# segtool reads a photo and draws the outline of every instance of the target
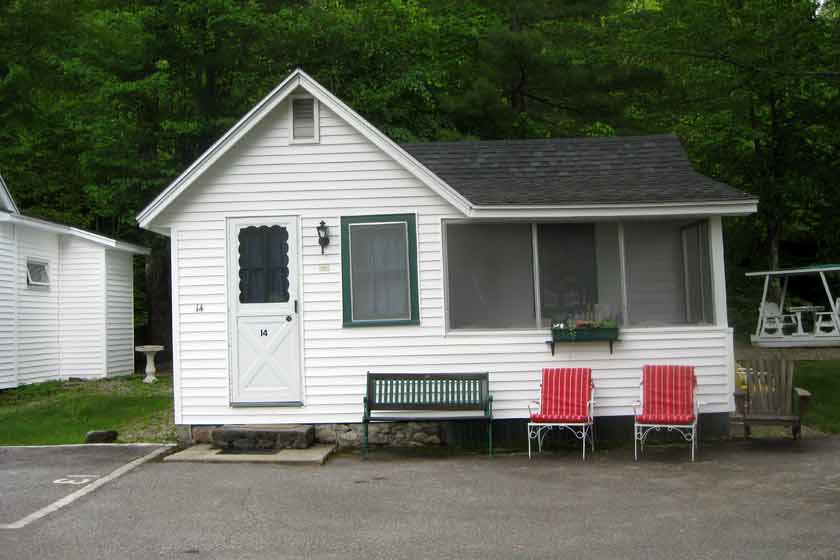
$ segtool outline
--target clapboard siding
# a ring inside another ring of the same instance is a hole
[[[16,362],[16,268],[17,270],[14,226],[10,224],[0,224],[0,388],[17,387]]]
[[[23,384],[53,379],[60,376],[59,315],[59,296],[61,277],[59,259],[59,239],[57,235],[24,227],[16,227],[17,246],[18,250],[16,275],[17,295],[17,351],[18,383]],[[32,258],[48,261],[51,285],[47,287],[28,286],[27,281],[27,258]]]
[[[113,251],[105,251],[107,278],[105,289],[106,305],[107,363],[107,375],[129,374],[134,370],[134,325],[133,302],[133,260],[131,254]]]
[[[288,145],[287,104],[282,103],[157,218],[161,225],[172,227],[177,300],[174,307],[178,355],[177,412],[183,424],[360,421],[366,371],[439,372],[489,371],[495,415],[500,418],[526,418],[528,402],[538,396],[542,366],[588,366],[594,368],[599,415],[631,414],[631,402],[638,397],[641,367],[648,363],[685,363],[697,365],[701,396],[712,412],[728,411],[732,332],[725,327],[649,329],[625,329],[613,355],[605,343],[559,345],[553,358],[545,342],[548,332],[445,333],[441,219],[462,217],[456,210],[322,105],[320,112],[320,145]],[[298,408],[233,408],[229,406],[225,257],[226,217],[300,215],[304,390],[305,406]],[[421,324],[417,326],[362,328],[342,328],[340,216],[416,212]],[[314,227],[323,219],[330,227],[331,242],[322,256]],[[200,302],[204,312],[195,312]]]
[[[105,320],[105,312],[103,292],[105,284],[105,250],[100,246],[79,238],[62,236],[60,241],[61,260],[60,309],[59,313],[61,358],[61,377],[97,378],[104,376],[105,351],[104,346]]]

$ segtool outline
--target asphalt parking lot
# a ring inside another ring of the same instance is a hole
[[[377,452],[366,462],[353,455],[335,457],[322,467],[148,462],[59,511],[20,530],[0,531],[0,558],[207,558],[211,559],[286,558],[623,558],[840,558],[840,437],[817,439],[720,443],[702,448],[696,464],[688,463],[686,447],[648,448],[643,460],[634,464],[631,448],[601,450],[582,463],[575,448],[530,460],[525,456],[431,456]]]
[[[158,446],[105,446],[0,447],[0,527],[6,528],[92,484],[106,477],[114,471],[156,450]]]

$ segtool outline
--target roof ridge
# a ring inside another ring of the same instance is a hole
[[[400,142],[399,146],[413,146],[450,145],[521,143],[558,143],[566,141],[576,141],[597,143],[600,142],[654,139],[673,138],[679,142],[679,138],[674,132],[642,135],[595,136],[571,136],[544,138],[516,138],[494,139],[462,140],[440,141],[435,140],[414,142]]]

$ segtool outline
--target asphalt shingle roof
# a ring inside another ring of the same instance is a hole
[[[405,150],[475,205],[572,205],[669,202],[700,202],[750,200],[755,197],[695,172],[678,138],[674,134],[643,136],[418,143],[401,145]]]

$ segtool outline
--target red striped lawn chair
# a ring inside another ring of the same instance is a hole
[[[570,430],[582,443],[582,455],[585,460],[587,438],[594,452],[594,422],[593,413],[594,401],[593,397],[594,389],[590,368],[544,368],[542,371],[541,400],[532,402],[539,407],[539,412],[534,412],[529,405],[530,420],[528,424],[528,445],[529,459],[531,455],[531,440],[537,440],[539,451],[541,453],[544,437],[554,428]]]
[[[658,430],[678,431],[691,446],[691,461],[694,461],[698,435],[698,419],[700,402],[696,401],[695,394],[697,383],[693,366],[669,365],[646,365],[643,369],[641,384],[641,400],[634,403],[634,458],[638,460],[637,443],[643,453],[645,440],[651,431]]]

